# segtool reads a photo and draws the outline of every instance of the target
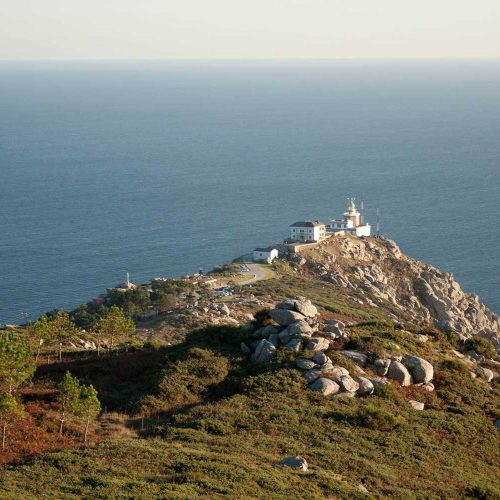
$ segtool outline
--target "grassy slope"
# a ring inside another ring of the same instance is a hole
[[[492,423],[499,415],[500,388],[471,378],[465,366],[447,360],[446,354],[453,346],[443,334],[426,344],[419,344],[411,336],[383,323],[373,323],[352,329],[351,344],[392,351],[396,343],[406,351],[418,353],[432,359],[436,367],[436,392],[425,393],[413,388],[388,390],[376,397],[351,399],[323,398],[308,390],[298,372],[287,365],[289,355],[281,352],[278,364],[265,368],[249,364],[239,353],[239,342],[248,334],[235,328],[212,328],[191,334],[187,342],[155,354],[150,369],[142,367],[135,372],[141,393],[132,397],[144,412],[160,416],[159,424],[139,438],[106,442],[90,447],[44,455],[20,465],[5,466],[0,471],[2,498],[121,497],[213,498],[222,495],[244,498],[366,498],[355,487],[363,483],[373,497],[414,498],[500,498],[499,463],[500,438]],[[327,315],[333,312],[361,320],[385,320],[385,311],[354,305],[333,288],[307,277],[301,278],[281,272],[281,279],[262,282],[254,287],[256,293],[271,294],[277,298],[301,292],[323,307]],[[126,400],[130,395],[124,386],[119,388],[123,402],[114,401],[112,387],[117,381],[109,365],[100,371],[96,365],[86,372],[87,380],[95,382],[116,407],[127,407]],[[276,465],[282,457],[298,453],[308,460],[311,471],[300,474]],[[406,399],[416,399],[427,403],[423,413],[412,410]],[[373,420],[367,421],[365,411],[369,406],[374,408]]]
[[[246,334],[236,329],[213,328],[192,335],[187,343],[165,351],[170,360],[152,398],[143,399],[144,409],[163,412],[170,419],[142,439],[102,443],[94,447],[43,456],[24,465],[4,468],[1,475],[3,498],[29,494],[37,498],[90,496],[187,498],[197,495],[213,497],[224,494],[233,496],[286,498],[298,494],[303,498],[321,498],[332,495],[344,498],[363,497],[353,488],[361,482],[376,496],[391,496],[397,498],[456,498],[477,487],[493,492],[500,487],[498,483],[499,436],[492,423],[500,393],[498,386],[491,390],[483,381],[472,379],[460,365],[443,360],[437,371],[437,394],[427,394],[414,389],[395,389],[367,399],[342,400],[322,397],[308,391],[298,371],[277,364],[265,369],[251,365],[237,354],[239,341]],[[277,466],[278,459],[291,454],[304,455],[311,465],[310,473],[295,473]],[[372,428],[362,421],[361,415],[368,404],[382,412]],[[428,408],[425,412],[414,412],[405,400],[409,397],[426,401]],[[378,326],[372,326],[370,335],[377,337]],[[399,421],[393,422],[389,415],[398,415]],[[388,425],[389,430],[377,430]]]

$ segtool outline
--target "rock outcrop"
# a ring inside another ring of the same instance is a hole
[[[414,322],[421,324],[431,323],[440,329],[454,331],[466,338],[477,334],[488,339],[500,350],[500,318],[483,305],[477,295],[464,292],[451,273],[443,273],[434,267],[404,255],[393,241],[381,238],[362,239],[345,235],[334,238],[323,246],[324,260],[308,261],[307,265],[317,273],[321,279],[333,284],[357,291],[365,296],[366,303],[373,305],[381,305],[389,303]],[[325,273],[324,262],[336,261]]]
[[[300,352],[307,343],[307,350],[318,351],[328,349],[331,340],[321,336],[313,337],[318,334],[317,308],[309,300],[302,297],[295,297],[281,302],[269,311],[269,317],[275,324],[263,326],[252,333],[253,339],[260,339],[260,342],[255,343],[252,358],[255,362],[265,363],[273,359],[276,349],[283,346],[294,352]],[[305,360],[306,365],[311,361]],[[241,351],[244,352],[244,346]]]
[[[274,357],[276,353],[276,347],[270,342],[268,340],[262,339],[258,344],[252,358],[255,362],[260,363],[267,363],[271,361]]]
[[[293,469],[304,471],[304,472],[308,470],[308,464],[306,460],[302,457],[298,456],[292,456],[284,459],[279,462],[281,466],[282,465]]]
[[[434,373],[433,366],[427,361],[421,358],[414,356],[408,355],[404,357],[405,365],[408,367],[411,374],[415,383],[425,383],[429,382],[433,379]]]
[[[250,356],[254,363],[269,363],[273,361],[279,348],[284,348],[297,353],[302,352],[301,356],[295,359],[295,367],[303,372],[303,376],[310,389],[325,396],[334,395],[340,397],[369,396],[378,388],[389,383],[386,377],[393,380],[399,385],[404,387],[414,384],[426,391],[433,391],[434,387],[431,381],[434,375],[434,369],[431,363],[424,359],[410,354],[373,359],[373,354],[357,350],[336,350],[337,355],[356,365],[351,374],[345,367],[333,363],[332,341],[324,331],[319,330],[317,308],[302,296],[281,302],[269,312],[269,318],[274,319],[278,324],[264,326],[251,333],[254,340],[250,344],[243,342],[241,346],[241,353]],[[491,370],[478,366],[475,372],[490,382],[494,376]],[[338,326],[335,319],[324,324]],[[343,335],[347,335],[345,325],[341,324]],[[285,321],[283,314],[294,314]],[[367,375],[365,369],[378,375],[374,376]],[[292,323],[287,321],[293,317]]]
[[[337,393],[340,389],[339,385],[335,382],[329,379],[324,377],[320,377],[315,381],[311,384],[310,389],[314,391],[319,392],[323,395],[326,396]]]
[[[407,368],[401,363],[397,361],[393,360],[390,365],[387,373],[388,377],[396,381],[402,386],[407,386],[411,385],[412,381],[411,375]]]

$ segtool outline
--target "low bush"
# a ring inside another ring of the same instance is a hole
[[[473,350],[480,355],[482,355],[489,359],[494,359],[496,356],[496,351],[492,343],[487,339],[478,336],[474,336],[466,341],[465,346],[465,350]]]
[[[198,348],[191,348],[186,359],[177,361],[165,369],[158,387],[158,393],[153,396],[146,397],[142,402],[141,408],[143,412],[148,414],[160,411],[167,411],[187,405],[199,402],[216,391],[216,386],[225,380],[229,373],[229,359],[211,351]]]
[[[342,367],[346,369],[351,373],[357,373],[357,365],[351,360],[347,358],[341,354],[337,351],[333,350],[328,350],[326,353],[330,358],[334,364]]]
[[[274,360],[276,364],[286,365],[290,365],[294,362],[296,358],[300,357],[300,353],[296,353],[285,347],[282,346],[277,348],[276,353]]]
[[[402,393],[395,387],[389,383],[387,384],[380,384],[375,387],[374,394],[384,399],[395,401],[401,401],[403,398]]]
[[[459,360],[453,359],[445,359],[439,364],[440,368],[447,370],[458,372],[466,373],[469,371],[469,367],[463,362]]]
[[[372,405],[367,405],[361,408],[360,408],[357,414],[357,422],[362,426],[373,430],[382,431],[390,431],[402,425],[405,421],[403,417],[395,415]]]
[[[393,347],[385,341],[385,342],[381,339],[374,336],[362,336],[364,337],[354,338],[346,343],[346,349],[351,349],[360,350],[368,353],[373,360],[379,358],[385,358],[389,352],[395,351]]]
[[[476,486],[466,489],[465,494],[465,499],[488,500],[500,500],[500,489],[490,486],[480,486]]]
[[[304,379],[298,371],[294,369],[282,369],[277,371],[271,371],[247,378],[243,384],[244,389],[251,393],[270,393],[277,392],[284,394],[299,390],[305,390],[307,385]]]

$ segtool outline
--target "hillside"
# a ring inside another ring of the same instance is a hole
[[[156,343],[100,357],[68,352],[64,362],[39,365],[32,384],[22,389],[29,416],[13,439],[0,472],[2,498],[108,498],[215,498],[223,496],[242,498],[500,498],[500,405],[499,362],[493,346],[499,347],[499,320],[472,295],[465,294],[450,276],[401,254],[394,242],[373,238],[365,240],[344,236],[336,237],[291,258],[273,263],[271,278],[245,287],[232,297],[200,296],[191,304],[142,324],[142,335]],[[78,445],[79,427],[75,421],[61,441],[50,418],[57,408],[54,386],[67,370],[97,388],[104,410],[93,433],[91,447]],[[279,463],[296,455],[307,461],[307,467],[293,468]],[[36,449],[22,444],[27,434],[40,443]],[[221,278],[234,279],[235,267],[221,270]]]

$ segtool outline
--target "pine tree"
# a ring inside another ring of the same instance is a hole
[[[77,333],[77,330],[75,326],[72,322],[68,313],[64,311],[60,311],[48,322],[50,339],[58,345],[59,361],[62,361],[62,347],[63,343],[74,339]]]
[[[23,407],[12,394],[8,393],[0,396],[0,420],[2,431],[2,450],[4,450],[6,445],[7,427],[19,421],[24,415],[24,411]]]
[[[80,392],[79,380],[76,378],[71,376],[70,372],[66,372],[66,374],[58,385],[59,395],[58,399],[60,404],[60,424],[59,433],[61,437],[63,434],[63,427],[68,414],[74,414],[78,412],[78,407]]]
[[[0,332],[0,392],[12,394],[22,383],[31,378],[35,370],[35,366],[32,361],[30,353],[25,343],[20,335],[15,332]]]
[[[96,389],[92,385],[88,386],[83,385],[80,389],[78,404],[78,414],[85,420],[84,443],[88,442],[87,441],[89,428],[91,421],[97,417],[101,411],[101,406]]]
[[[96,322],[95,329],[99,334],[107,338],[108,346],[110,351],[114,348],[114,344],[117,337],[121,335],[124,335],[128,337],[135,332],[135,325],[131,318],[126,315],[118,306],[112,306],[106,314]]]
[[[46,315],[42,315],[34,325],[31,331],[32,340],[32,344],[34,344],[34,350],[36,350],[35,363],[37,362],[39,357],[41,348],[43,344],[49,342],[51,333],[49,321]]]

